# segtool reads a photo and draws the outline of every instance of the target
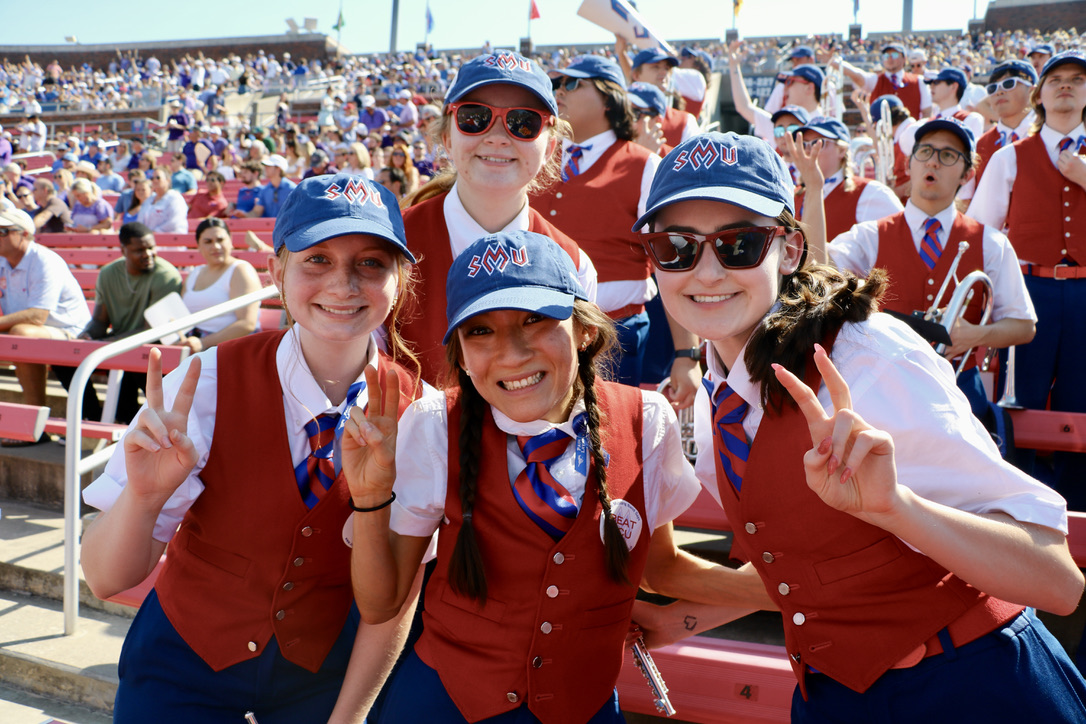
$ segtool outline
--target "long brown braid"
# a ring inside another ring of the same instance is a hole
[[[451,369],[455,370],[461,391],[460,402],[461,408],[459,438],[459,495],[463,518],[447,571],[450,585],[457,593],[485,602],[487,595],[485,568],[474,527],[473,514],[479,474],[479,456],[474,452],[481,448],[486,403],[461,365],[461,351],[458,335],[453,335],[446,347],[446,357]],[[617,335],[612,321],[592,303],[577,300],[574,305],[573,318],[576,329],[595,329],[595,335],[584,351],[578,352],[578,378],[574,392],[574,400],[580,393],[584,396],[591,453],[599,485],[598,494],[605,518],[604,534],[609,570],[616,581],[627,583],[626,564],[629,552],[610,507],[610,498],[606,485],[606,466],[603,454],[600,431],[603,423],[596,392],[597,368],[606,363],[617,344]]]

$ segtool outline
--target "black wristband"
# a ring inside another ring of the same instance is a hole
[[[698,346],[693,348],[675,350],[674,357],[677,358],[688,358],[697,362],[701,362],[701,350]]]
[[[349,498],[349,504],[352,510],[356,512],[372,512],[380,510],[390,505],[396,498],[396,494],[392,490],[390,498],[386,501],[376,506],[365,508],[356,506],[353,501],[353,497]]]

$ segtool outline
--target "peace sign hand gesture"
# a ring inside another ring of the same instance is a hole
[[[890,434],[872,427],[853,411],[849,387],[820,345],[815,345],[814,361],[830,393],[834,411],[832,415],[827,415],[816,395],[805,383],[779,365],[773,365],[777,378],[793,397],[808,422],[813,448],[803,456],[808,486],[829,506],[872,522],[872,518],[893,512],[901,502],[897,484],[893,442]]]
[[[383,503],[389,499],[396,476],[395,456],[398,425],[398,407],[400,396],[400,386],[397,372],[391,369],[386,378],[386,387],[382,390],[377,371],[368,365],[365,371],[368,401],[365,414],[358,405],[351,408],[341,439],[341,469],[346,478],[352,498],[359,507],[372,507]]]
[[[178,487],[182,484],[198,461],[198,455],[187,433],[187,422],[201,370],[201,362],[198,356],[193,358],[178,390],[171,408],[166,410],[163,399],[161,353],[153,348],[149,355],[146,392],[146,406],[140,413],[136,425],[125,435],[123,445],[128,480],[127,485],[132,493],[147,501],[156,509],[160,509]]]

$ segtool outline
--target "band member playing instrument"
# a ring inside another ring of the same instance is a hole
[[[788,172],[779,157],[760,139],[732,134],[703,134],[684,143],[662,160],[643,219],[664,302],[678,321],[710,342],[708,373],[696,404],[697,476],[723,507],[734,528],[734,545],[749,557],[784,617],[786,652],[799,683],[793,698],[792,722],[951,721],[965,720],[1079,722],[1086,716],[1086,682],[1032,611],[1032,606],[1065,615],[1076,609],[1084,581],[1067,548],[1065,503],[1055,492],[1005,463],[955,385],[950,366],[900,321],[875,311],[887,281],[879,270],[865,278],[806,262],[804,231],[795,224]],[[651,647],[708,627],[735,614],[681,601],[665,608],[642,604],[635,613]]]

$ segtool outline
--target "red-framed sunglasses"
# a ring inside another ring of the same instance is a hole
[[[789,231],[786,227],[780,226],[733,228],[706,235],[675,231],[647,233],[642,235],[642,243],[655,267],[662,271],[684,271],[692,269],[697,263],[705,243],[710,243],[718,261],[726,269],[739,270],[757,267],[764,261],[771,243],[776,237]]]
[[[526,107],[499,107],[472,101],[450,103],[445,112],[453,115],[458,129],[466,135],[481,135],[489,130],[497,117],[503,118],[505,128],[513,139],[526,141],[533,140],[539,136],[544,127],[554,125],[556,118],[548,112]]]

